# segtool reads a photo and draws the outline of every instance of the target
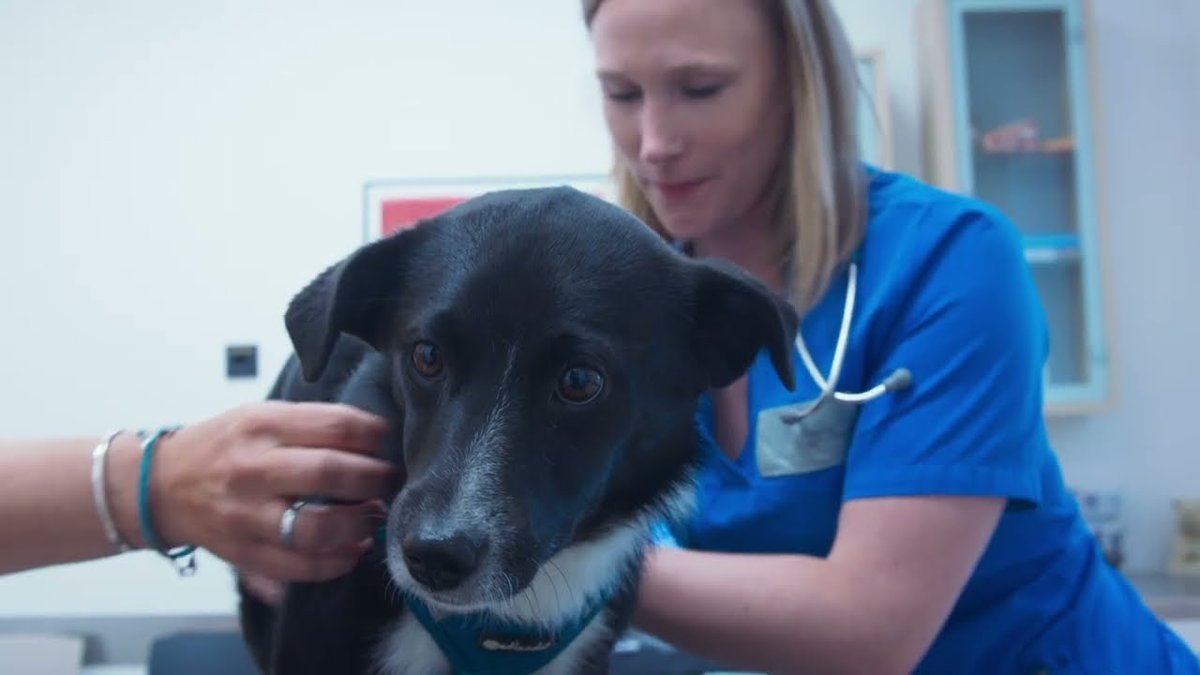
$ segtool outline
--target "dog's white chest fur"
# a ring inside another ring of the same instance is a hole
[[[381,674],[396,675],[442,674],[451,672],[451,664],[441,652],[433,638],[413,615],[405,614],[389,632],[382,643],[378,659],[378,670]]]

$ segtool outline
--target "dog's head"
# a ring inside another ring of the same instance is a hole
[[[694,405],[705,390],[734,382],[764,347],[784,382],[793,384],[792,341],[798,319],[789,305],[734,267],[683,257],[623,209],[572,188],[497,191],[472,199],[411,229],[370,244],[324,272],[293,299],[286,322],[306,378],[320,376],[340,332],[356,336],[386,357],[388,396],[394,405],[407,481],[390,508],[387,551],[389,567],[398,585],[444,608],[470,608],[504,600],[522,591],[563,550],[603,549],[616,531],[643,521],[686,481],[697,455],[693,426]]]

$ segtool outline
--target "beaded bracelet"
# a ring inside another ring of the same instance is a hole
[[[196,572],[195,546],[185,545],[166,550],[160,542],[153,524],[151,515],[149,481],[151,468],[158,442],[178,430],[178,426],[160,428],[143,441],[139,479],[138,500],[140,529],[147,546],[168,558],[181,576],[190,576]]]

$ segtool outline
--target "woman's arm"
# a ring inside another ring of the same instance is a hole
[[[636,624],[685,650],[735,668],[788,673],[869,673],[873,675],[911,672],[932,643],[990,539],[1003,509],[1004,499],[947,497],[892,497],[852,500],[843,505],[835,543],[827,559],[797,555],[737,555],[657,548],[646,561]]]
[[[0,574],[41,566],[85,560],[115,553],[105,534],[92,501],[91,484],[91,453],[100,438],[79,438],[27,442],[0,442],[0,541]],[[117,527],[131,545],[145,546],[137,531],[136,486],[140,448],[134,435],[122,434],[113,441],[108,456],[108,491],[110,510]]]
[[[247,405],[178,431],[158,442],[150,472],[150,506],[158,537],[168,547],[190,544],[207,549],[246,572],[281,580],[330,578],[351,569],[367,546],[381,509],[376,499],[388,496],[396,478],[390,463],[372,457],[386,428],[380,419],[343,405],[269,401]],[[106,556],[116,552],[105,535],[93,501],[91,478],[92,452],[100,438],[0,442],[0,574]],[[113,440],[107,457],[105,483],[110,513],[124,541],[134,548],[146,547],[138,517],[138,482],[142,450],[136,435],[124,432]],[[284,510],[298,497],[319,494],[355,503],[346,505],[305,507],[296,519],[294,546],[284,547],[279,539],[279,522]]]

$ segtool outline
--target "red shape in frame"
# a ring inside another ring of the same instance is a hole
[[[385,237],[403,229],[411,227],[421,220],[435,216],[464,201],[467,197],[424,197],[420,198],[402,198],[385,200],[381,202],[381,236]]]

